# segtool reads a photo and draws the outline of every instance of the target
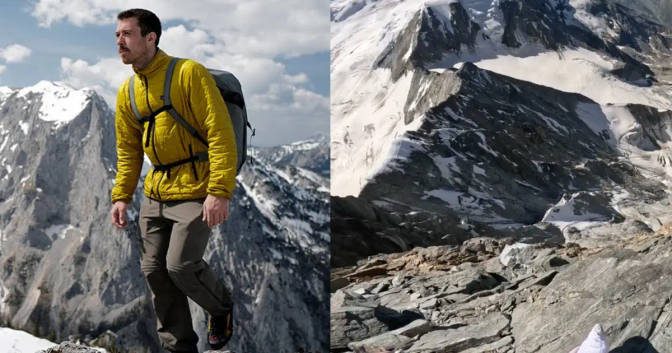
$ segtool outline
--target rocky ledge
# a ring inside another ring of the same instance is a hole
[[[642,232],[618,241],[588,249],[575,243],[557,244],[516,244],[512,240],[483,237],[471,239],[458,246],[438,246],[414,249],[409,252],[372,256],[352,267],[333,269],[331,281],[331,352],[427,352],[496,353],[531,352],[566,353],[577,347],[596,324],[601,325],[611,353],[672,352],[672,306],[669,301],[672,294],[672,224],[666,224],[657,231]]]
[[[100,353],[101,351],[90,347],[73,342],[66,341],[56,346],[36,353]],[[209,350],[203,353],[233,353],[232,351],[228,350]],[[113,352],[117,351],[113,349]]]

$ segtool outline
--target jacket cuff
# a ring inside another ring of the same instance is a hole
[[[126,198],[119,196],[115,197],[113,197],[111,203],[113,203],[113,204],[118,201],[123,201],[128,204],[130,204],[132,200],[132,198]]]
[[[225,198],[230,200],[233,197],[232,192],[222,189],[216,189],[214,190],[210,188],[208,188],[207,192],[209,195],[213,195],[213,196]]]

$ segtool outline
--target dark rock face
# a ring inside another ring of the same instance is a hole
[[[641,149],[647,151],[655,151],[664,149],[661,143],[666,143],[672,141],[670,134],[672,122],[672,112],[668,111],[660,111],[655,108],[643,105],[629,104],[626,108],[636,117],[639,124],[639,129],[624,137],[628,143]],[[661,159],[660,164],[670,164],[672,160]]]
[[[469,217],[470,221],[486,223],[507,222],[521,224],[533,224],[540,221],[550,206],[557,202],[563,194],[586,190],[599,190],[619,186],[633,193],[656,199],[665,186],[640,175],[634,167],[620,160],[605,117],[597,104],[579,95],[566,93],[489,72],[467,63],[456,73],[420,75],[412,87],[421,85],[440,86],[445,82],[459,80],[457,92],[444,97],[433,95],[419,97],[415,107],[423,107],[425,100],[434,102],[434,106],[425,112],[422,124],[417,131],[408,132],[400,150],[406,152],[391,161],[387,168],[376,175],[360,193],[360,197],[389,212],[403,214],[414,211],[451,215],[454,220],[445,222],[442,230],[414,223],[416,227],[426,230],[426,239],[432,239],[431,234],[445,235],[460,217]],[[645,136],[657,127],[670,123],[666,114],[649,111],[649,115],[639,115]],[[569,139],[581,142],[573,144],[565,143]],[[342,209],[335,208],[333,212],[338,216]],[[622,220],[621,216],[615,215],[614,221]],[[633,105],[632,110],[644,109]],[[590,114],[590,120],[586,120],[585,114]]]
[[[469,50],[473,51],[480,26],[471,20],[467,12],[460,2],[447,3],[448,9],[441,9],[429,6],[424,8],[417,13],[401,33],[396,40],[392,41],[375,62],[375,66],[391,68],[393,72],[393,79],[397,79],[405,71],[413,67],[422,67],[426,63],[440,61],[446,53],[452,53],[459,56],[463,45]]]
[[[576,11],[567,0],[552,1],[542,0],[508,0],[499,2],[499,6],[488,10],[501,13],[502,22],[501,44],[509,48],[518,48],[527,43],[538,43],[544,48],[558,51],[564,48],[581,47],[601,52],[624,63],[623,67],[614,70],[614,74],[624,80],[633,81],[651,80],[654,75],[652,70],[642,62],[641,53],[653,54],[659,50],[671,55],[669,39],[664,33],[669,32],[667,28],[640,15],[630,8],[603,0],[588,3],[586,10],[589,14],[605,21],[610,30],[598,34],[574,18]],[[496,45],[498,39],[490,37],[481,24],[475,22],[460,1],[446,3],[449,10],[439,10],[437,5],[423,7],[374,62],[374,67],[390,68],[395,81],[406,72],[421,68],[429,70],[448,56],[460,57],[465,53],[479,53],[480,46],[486,47]],[[490,49],[484,49],[479,55],[487,58],[493,56]]]
[[[0,323],[60,342],[70,336],[123,352],[160,352],[150,295],[140,267],[140,241],[137,219],[141,198],[141,182],[129,211],[130,226],[124,231],[117,231],[109,222],[109,194],[116,171],[116,155],[113,113],[96,93],[89,94],[84,109],[66,124],[43,121],[38,116],[42,102],[40,92],[21,97],[15,91],[0,102],[0,244]],[[240,351],[270,351],[325,350],[327,343],[328,230],[327,179],[321,174],[328,159],[328,146],[325,141],[310,140],[299,148],[285,146],[277,147],[290,157],[281,161],[270,158],[270,151],[253,151],[239,177],[229,221],[213,231],[204,259],[220,274],[234,296],[234,335],[228,347]],[[202,310],[194,306],[192,312],[194,327],[201,337],[201,348],[205,347],[205,317]]]
[[[663,35],[669,29],[659,23],[655,21],[649,16],[637,15],[629,6],[637,6],[634,3],[624,4],[603,0],[588,2],[587,11],[596,17],[605,18],[609,29],[613,31],[615,35],[611,38],[616,45],[627,46],[634,49],[638,52],[647,51],[653,46],[661,45],[662,48],[670,48],[670,42],[669,38]]]
[[[512,1],[502,1],[499,6],[504,18],[505,24],[504,31],[501,42],[514,49],[522,45],[516,35],[521,34],[526,37],[537,39],[548,49],[556,50],[571,43],[571,33],[566,32],[565,23],[571,15],[572,8],[567,1],[563,1],[551,2],[542,0],[522,1]]]
[[[380,253],[391,253],[407,251],[417,247],[424,247],[434,245],[459,245],[465,240],[472,238],[474,234],[488,233],[493,230],[485,224],[476,224],[468,227],[460,223],[458,215],[449,210],[440,214],[435,212],[422,212],[410,213],[404,212],[405,208],[396,209],[370,202],[365,199],[349,196],[344,198],[338,197],[331,197],[331,267],[353,266],[360,259]]]
[[[501,42],[512,48],[521,46],[518,38],[521,37],[540,42],[546,49],[559,50],[566,47],[581,47],[602,52],[625,63],[622,67],[614,70],[614,74],[624,80],[632,82],[651,79],[654,74],[642,55],[656,55],[658,51],[670,54],[669,37],[664,34],[670,29],[638,13],[629,7],[605,0],[586,1],[586,13],[604,21],[607,27],[597,33],[575,19],[577,10],[572,7],[567,0],[553,1],[538,0],[528,1],[512,0],[500,2],[500,8],[505,20],[505,29]]]
[[[407,133],[398,149],[400,153],[364,187],[357,199],[332,198],[332,231],[333,237],[332,266],[352,265],[356,259],[382,252],[406,251],[416,246],[458,244],[474,234],[491,234],[489,223],[531,225],[541,221],[548,209],[564,197],[583,190],[605,194],[596,198],[607,204],[612,189],[621,188],[650,202],[663,199],[665,186],[654,179],[646,178],[616,150],[617,141],[608,128],[609,122],[598,104],[580,95],[567,93],[500,75],[467,63],[457,72],[433,73],[415,72],[406,104],[407,124],[423,115],[423,122],[419,129]],[[671,121],[669,113],[641,105],[627,105],[627,109],[639,126],[621,139],[644,150],[661,150],[660,144],[670,140],[666,132]],[[619,223],[625,218],[616,211],[604,209],[598,212],[604,220]],[[591,213],[594,209],[576,210],[576,214]],[[660,164],[668,163],[670,158],[660,155]],[[548,233],[538,239],[555,238]],[[466,218],[471,226],[463,225]]]

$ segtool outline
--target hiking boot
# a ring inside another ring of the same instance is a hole
[[[222,348],[230,339],[232,335],[232,312],[228,312],[228,313],[222,316],[218,316],[216,317],[209,315],[208,326],[208,333],[207,337],[208,343],[212,349],[216,350]]]

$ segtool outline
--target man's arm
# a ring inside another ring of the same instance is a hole
[[[188,92],[190,104],[196,117],[207,132],[208,150],[210,166],[210,173],[207,190],[208,195],[203,205],[203,219],[210,228],[225,221],[229,214],[229,200],[232,196],[235,184],[237,157],[235,138],[231,121],[226,105],[212,77],[205,67],[198,63],[192,61],[187,63],[193,67],[190,72]]]
[[[133,194],[137,185],[142,166],[143,157],[142,142],[142,128],[133,114],[130,114],[128,107],[128,84],[123,84],[118,91],[115,118],[115,126],[117,146],[117,172],[114,186],[111,192],[111,200],[114,204],[111,211],[112,221],[117,227],[122,228],[126,226],[126,211],[127,205],[132,199]]]
[[[189,83],[188,92],[191,108],[202,127],[206,130],[209,149],[210,174],[207,191],[208,194],[222,198],[231,199],[235,185],[235,181],[237,161],[237,156],[234,132],[227,108],[214,80],[205,67],[198,63],[192,61],[187,64],[193,66],[189,76]]]

